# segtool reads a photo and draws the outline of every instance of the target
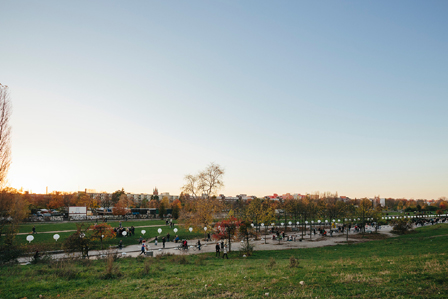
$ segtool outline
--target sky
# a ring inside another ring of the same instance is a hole
[[[185,175],[197,173],[213,162],[225,168],[224,188],[218,192],[229,196],[240,194],[262,196],[270,194],[332,192],[351,197],[437,198],[448,195],[448,34],[447,1],[92,1],[0,1],[0,83],[9,86],[12,105],[12,162],[8,177],[10,186],[38,193],[49,191],[74,191],[88,189],[111,192],[123,188],[130,193],[152,193],[154,187],[171,194],[179,194]]]

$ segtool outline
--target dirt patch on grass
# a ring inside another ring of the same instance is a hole
[[[245,296],[241,294],[227,291],[228,292],[226,292],[219,294],[213,296],[216,298],[244,298]]]

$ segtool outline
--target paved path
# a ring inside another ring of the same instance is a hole
[[[317,235],[313,235],[311,239],[308,234],[301,243],[298,239],[302,236],[299,232],[288,235],[296,235],[296,241],[280,241],[269,239],[269,236],[265,241],[264,239],[251,241],[251,244],[254,245],[254,250],[279,250],[322,247],[327,246],[333,246],[343,244],[346,240],[346,233],[334,233],[332,237],[324,237]],[[202,246],[201,250],[193,250],[192,246],[188,251],[178,250],[179,243],[167,242],[164,249],[160,241],[157,246],[153,243],[149,243],[149,250],[153,252],[153,257],[162,254],[190,255],[211,252],[215,252],[215,248],[216,242],[204,242],[201,240]],[[135,257],[140,256],[141,248],[140,244],[126,246],[121,250],[114,248],[110,250],[124,257]],[[103,257],[107,254],[108,250],[101,251],[89,251],[90,258],[99,258]],[[383,226],[378,232],[389,237],[394,235],[391,233],[392,227],[388,226]],[[370,241],[365,239],[353,238],[354,235],[358,236],[360,234],[351,232],[349,234],[349,241],[356,243]],[[232,251],[237,251],[241,249],[243,242],[233,242],[231,246]],[[52,258],[57,259],[69,257],[64,252],[57,254],[51,254]],[[32,260],[32,256],[19,258],[19,263],[24,264]],[[189,246],[197,244],[198,239],[188,240]],[[80,253],[75,253],[74,256],[80,256]],[[147,240],[151,242],[153,239]],[[272,234],[267,235],[272,237]]]

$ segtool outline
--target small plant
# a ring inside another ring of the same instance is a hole
[[[204,265],[204,261],[208,258],[204,255],[198,255],[195,262],[196,265]]]
[[[272,257],[271,257],[268,264],[269,268],[272,268],[276,266],[276,262],[274,258]]]
[[[290,262],[289,266],[290,268],[294,268],[298,267],[299,263],[297,259],[293,256],[291,256],[289,260]]]
[[[145,259],[143,271],[143,274],[148,275],[150,273],[151,267],[151,263],[152,259]]]
[[[111,254],[107,256],[106,263],[106,270],[104,275],[104,279],[109,279],[121,276],[121,274],[119,270],[119,268],[115,263],[114,255],[112,254]]]
[[[181,256],[174,256],[172,260],[174,263],[178,263],[184,265],[189,263],[185,256],[183,255],[179,255]]]

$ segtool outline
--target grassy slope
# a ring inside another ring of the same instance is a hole
[[[294,298],[298,297],[323,298],[448,298],[448,286],[446,282],[448,261],[447,235],[448,225],[420,228],[413,234],[390,239],[369,242],[350,246],[344,245],[321,248],[277,251],[258,251],[249,258],[238,258],[234,252],[230,254],[231,260],[216,259],[210,254],[186,257],[184,265],[182,257],[146,258],[139,259],[127,258],[118,260],[115,264],[119,267],[120,277],[105,279],[106,261],[71,262],[67,265],[36,265],[3,267],[0,271],[0,298],[36,298],[40,293],[47,298],[57,298],[58,293],[63,298],[174,298],[178,297],[187,298],[207,297],[212,298],[258,298],[265,297],[265,293],[274,298]],[[292,255],[299,260],[299,267],[291,268],[288,261]],[[303,287],[298,283],[303,280],[307,284]]]

